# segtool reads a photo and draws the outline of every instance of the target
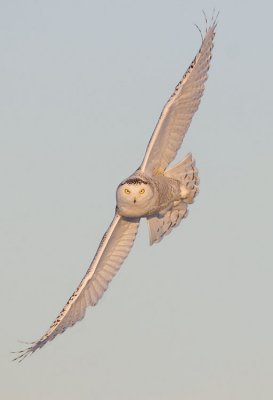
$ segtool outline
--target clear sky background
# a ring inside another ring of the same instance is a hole
[[[272,237],[273,171],[272,92],[273,76],[272,1],[185,1],[181,0],[95,1],[1,1],[0,5],[0,106],[1,262],[0,398],[7,400],[61,400],[84,399],[109,400],[265,400],[273,398],[273,276]],[[149,247],[146,221],[142,223],[134,248],[97,307],[88,310],[85,319],[19,365],[11,362],[11,351],[22,348],[18,340],[32,341],[39,338],[49,326],[83,276],[114,213],[116,186],[139,166],[149,139],[163,106],[198,50],[201,40],[194,23],[204,29],[203,9],[211,16],[213,7],[220,11],[212,63],[204,96],[177,159],[191,151],[196,159],[201,179],[200,193],[186,220],[157,246]]]

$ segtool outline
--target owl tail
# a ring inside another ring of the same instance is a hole
[[[173,167],[165,171],[164,175],[177,180],[181,181],[181,197],[184,202],[188,204],[192,204],[196,195],[199,191],[198,187],[199,183],[198,171],[195,165],[195,161],[192,157],[192,153],[188,153],[184,159]]]
[[[160,215],[147,218],[149,230],[150,244],[151,245],[155,243],[159,243],[165,235],[167,235],[171,232],[173,228],[177,227],[180,224],[181,220],[187,216],[187,205],[183,200],[177,204],[170,210],[166,212],[164,216],[160,216]]]
[[[198,192],[198,183],[199,185],[198,171],[195,165],[195,163],[190,152],[183,160],[168,170],[164,172],[165,176],[178,180],[181,184],[181,201],[175,202],[173,208],[167,211],[164,216],[160,216],[160,215],[147,218],[149,228],[150,244],[157,243],[161,241],[163,237],[171,232],[173,228],[177,227],[180,223],[182,219],[186,217],[188,212],[187,210],[188,204],[193,203],[194,198]]]

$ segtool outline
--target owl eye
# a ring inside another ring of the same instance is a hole
[[[124,191],[126,195],[127,193],[127,195],[131,193],[129,189],[125,188]]]
[[[139,192],[140,194],[144,194],[145,193],[145,189],[143,187]]]

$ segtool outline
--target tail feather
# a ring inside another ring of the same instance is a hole
[[[182,219],[186,217],[188,213],[188,204],[192,203],[198,191],[199,178],[198,177],[198,171],[196,167],[191,153],[188,153],[184,159],[173,167],[165,171],[164,175],[180,182],[180,188],[181,200],[174,202],[173,207],[162,216],[158,215],[147,218],[149,228],[150,244],[157,243],[161,241],[163,237],[171,232],[173,228],[179,225]]]
[[[194,198],[199,191],[198,187],[199,183],[198,171],[195,165],[195,161],[192,157],[192,153],[188,153],[184,159],[173,167],[165,171],[165,175],[172,178],[179,180],[181,183],[181,196],[184,202],[190,204],[194,202]]]
[[[181,220],[187,216],[187,204],[182,201],[171,210],[167,211],[163,217],[159,215],[147,218],[149,230],[150,244],[151,245],[155,243],[159,243],[165,235],[168,235],[172,230],[172,229],[180,224]]]

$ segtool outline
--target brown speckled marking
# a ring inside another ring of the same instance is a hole
[[[131,178],[122,183],[122,185],[127,184],[146,184],[144,185],[148,184],[148,182],[136,177],[137,178]]]

